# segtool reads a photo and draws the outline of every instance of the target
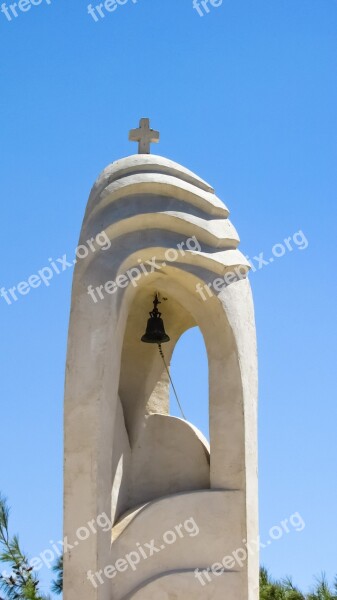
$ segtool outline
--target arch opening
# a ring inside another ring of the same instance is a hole
[[[178,397],[187,420],[193,423],[196,428],[200,430],[209,442],[209,372],[207,351],[202,333],[199,327],[196,325],[183,333],[175,346],[171,360],[170,371],[173,382],[177,391]],[[177,403],[172,387],[170,385],[169,415],[181,418],[181,412]]]
[[[210,489],[210,455],[208,437],[208,401],[200,402],[204,409],[198,420],[204,424],[200,429],[195,423],[193,404],[191,400],[186,422],[178,413],[170,412],[169,391],[169,380],[156,344],[143,344],[141,340],[152,298],[153,284],[138,288],[128,308],[121,359],[121,365],[119,387],[119,408],[121,412],[115,437],[119,439],[119,447],[123,455],[123,473],[113,485],[113,496],[119,487],[121,493],[118,513],[118,517],[128,509],[163,496],[199,489]],[[173,350],[183,334],[183,342],[178,344],[177,353],[178,357],[185,342],[192,343],[190,337],[198,340],[200,364],[203,360],[203,383],[199,378],[198,385],[203,387],[202,395],[204,399],[208,397],[208,370],[206,349],[200,329],[196,327],[194,318],[172,294],[163,305],[163,318],[172,341],[162,345],[166,361],[169,367]],[[192,370],[187,378],[192,381]]]

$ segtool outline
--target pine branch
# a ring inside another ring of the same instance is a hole
[[[18,536],[10,537],[9,530],[9,515],[10,513],[6,498],[0,494],[0,561],[6,568],[10,570],[10,574],[4,571],[0,576],[0,590],[6,595],[6,599],[1,600],[48,600],[39,590],[39,581],[29,564],[28,558],[22,551],[20,545]]]
[[[56,579],[52,582],[51,590],[58,595],[62,593],[63,589],[63,556],[60,556],[55,564],[52,569],[57,575]]]

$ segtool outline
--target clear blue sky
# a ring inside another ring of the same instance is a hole
[[[161,131],[161,143],[153,151],[184,164],[212,183],[231,210],[231,218],[241,237],[241,249],[251,257],[263,251],[268,258],[273,246],[301,229],[310,243],[306,250],[295,249],[250,276],[255,300],[259,350],[260,394],[259,422],[261,535],[298,510],[307,523],[303,533],[292,532],[263,551],[261,558],[276,577],[292,573],[295,582],[308,590],[314,575],[325,569],[330,579],[337,573],[336,551],[337,455],[336,360],[336,277],[335,273],[337,153],[337,0],[226,0],[201,18],[189,0],[131,0],[96,23],[87,12],[87,0],[43,2],[9,21],[0,12],[1,94],[1,286],[12,287],[64,253],[73,256],[88,195],[96,176],[109,162],[137,151],[127,140],[128,129],[137,126],[140,116],[151,116],[152,125]],[[12,524],[30,555],[37,554],[62,535],[62,404],[72,269],[53,279],[49,288],[38,288],[9,307],[0,297],[1,333],[1,487],[13,506]],[[174,357],[173,374],[188,416],[206,432],[207,368],[201,337],[194,330],[181,341]],[[43,576],[46,587],[50,574],[45,570]]]

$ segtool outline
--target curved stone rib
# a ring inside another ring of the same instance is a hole
[[[236,268],[242,269],[242,275],[247,274],[251,267],[247,260],[239,250],[229,250],[222,252],[216,252],[211,254],[202,252],[186,252],[185,256],[181,256],[178,261],[167,262],[167,258],[165,255],[167,248],[152,247],[142,249],[142,260],[146,261],[156,257],[157,264],[161,264],[163,267],[162,271],[164,272],[164,267],[172,267],[177,269],[184,270],[184,265],[192,267],[196,266],[201,270],[213,272],[215,275],[224,276],[227,272],[231,272]],[[129,255],[119,266],[118,274],[122,274],[133,267],[138,266],[137,259],[139,256],[139,249],[137,251]],[[196,256],[198,260],[196,264]]]
[[[153,200],[153,196],[160,195],[174,198],[189,203],[203,211],[210,216],[227,218],[229,214],[229,210],[218,197],[211,193],[199,189],[193,185],[168,175],[154,175],[145,173],[125,177],[110,184],[99,194],[96,205],[93,207],[92,211],[87,213],[86,219],[90,220],[97,217],[102,210],[111,203],[123,198],[127,199],[128,196],[149,195],[149,201]]]
[[[155,591],[155,597],[159,599],[158,592],[164,599],[173,598],[179,598],[175,595],[169,596],[170,592],[174,593],[177,588],[181,593],[182,580],[185,580],[185,590],[184,594],[191,593],[190,599],[199,600],[201,599],[206,600],[210,599],[215,600],[224,600],[225,597],[223,589],[218,590],[218,575],[214,576],[202,586],[196,579],[195,573],[196,569],[205,572],[209,570],[209,565],[197,565],[192,569],[183,569],[163,572],[146,580],[125,596],[121,600],[138,600],[145,598],[152,600],[153,596],[153,592],[152,587],[159,583],[160,592]],[[232,593],[232,597],[226,596],[229,600],[240,597],[239,590],[234,588],[238,586],[239,582],[233,582],[233,578],[241,571],[235,568],[231,570],[224,569],[222,576],[230,577],[230,589]],[[166,590],[167,595],[163,596]],[[151,597],[148,595],[152,593]]]
[[[144,513],[151,511],[154,506],[157,505],[163,504],[176,498],[191,497],[197,493],[199,495],[206,494],[204,496],[215,497],[224,493],[224,492],[228,495],[236,494],[237,490],[223,489],[208,489],[206,490],[202,489],[200,490],[187,491],[175,494],[171,494],[167,496],[163,496],[142,504],[129,510],[121,516],[112,529],[111,536],[112,542],[118,540],[126,529],[130,527],[136,519],[137,520]]]
[[[242,274],[250,272],[251,266],[240,250],[231,248],[224,250],[208,252],[184,250],[184,256],[179,253],[176,259],[168,259],[166,252],[171,249],[176,249],[174,244],[165,247],[149,244],[146,248],[139,244],[137,248],[130,254],[123,257],[119,265],[116,265],[116,272],[114,277],[125,272],[133,267],[140,267],[137,260],[140,252],[143,264],[155,257],[157,264],[161,265],[162,268],[171,266],[180,270],[189,270],[189,267],[212,272],[217,275],[223,276],[228,272],[233,272],[236,267],[242,269]],[[76,268],[76,272],[82,272],[82,276],[89,270],[94,262],[100,255],[92,252],[85,260],[77,262]],[[112,232],[108,229],[104,231],[110,239],[113,239]],[[121,243],[124,236],[120,236]]]
[[[236,229],[228,219],[219,219],[208,221],[195,216],[180,212],[166,211],[168,212],[148,213],[141,213],[128,218],[119,219],[118,214],[114,215],[115,219],[111,222],[111,215],[107,216],[107,223],[101,221],[98,229],[92,230],[88,227],[81,238],[85,239],[91,235],[95,236],[103,230],[104,230],[111,240],[136,231],[156,229],[172,231],[187,238],[195,236],[199,242],[204,243],[215,248],[236,248],[239,244],[240,240]]]
[[[104,169],[96,181],[91,192],[88,204],[88,209],[91,210],[93,204],[102,190],[115,180],[120,179],[126,176],[144,172],[160,174],[172,175],[207,192],[214,193],[213,187],[194,173],[175,162],[163,157],[156,155],[150,155],[146,156],[137,154],[120,159],[114,162]]]

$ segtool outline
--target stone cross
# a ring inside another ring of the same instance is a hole
[[[139,128],[130,130],[129,135],[129,141],[138,141],[138,154],[150,154],[150,143],[158,143],[160,135],[159,132],[152,129],[150,129],[150,120],[147,118],[140,119]]]

